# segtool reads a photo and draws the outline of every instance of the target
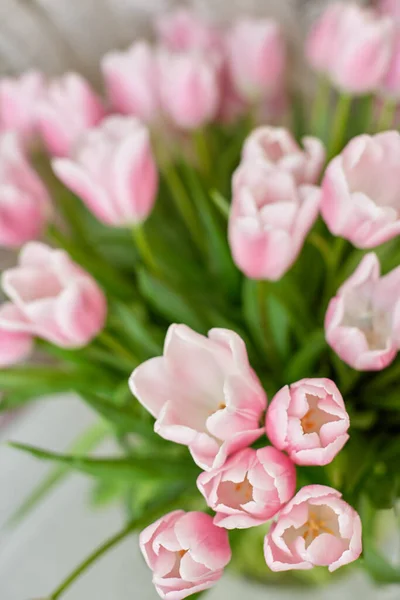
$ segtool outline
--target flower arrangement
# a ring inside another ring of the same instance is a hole
[[[400,583],[400,569],[381,554],[375,532],[380,509],[394,509],[400,498],[400,401],[398,396],[400,332],[400,135],[397,130],[400,96],[399,47],[399,3],[383,1],[372,9],[341,1],[330,5],[308,33],[304,53],[319,82],[303,92],[290,79],[290,52],[279,24],[269,19],[243,19],[226,28],[214,26],[183,10],[161,18],[156,25],[157,42],[136,41],[127,51],[109,53],[101,62],[106,94],[101,98],[79,74],[71,73],[49,82],[37,71],[0,81],[0,244],[20,251],[15,266],[2,272],[2,288],[7,300],[0,306],[1,411],[11,410],[45,394],[74,390],[100,417],[102,429],[91,430],[67,455],[19,444],[14,447],[63,466],[35,495],[36,500],[70,468],[94,477],[96,499],[124,501],[129,513],[127,526],[85,560],[47,599],[56,600],[95,559],[132,532],[140,531],[140,546],[159,595],[166,600],[202,595],[220,579],[227,565],[264,582],[290,576],[305,581],[328,581],[333,571],[356,560],[377,582]],[[121,450],[117,456],[94,458],[90,451],[107,434],[113,434]]]

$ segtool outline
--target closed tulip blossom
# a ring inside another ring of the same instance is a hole
[[[65,251],[52,249],[44,244],[37,242],[30,242],[24,246],[20,254],[18,266],[4,271],[2,277],[2,289],[12,302],[0,314],[0,328],[5,330],[26,333],[40,337],[58,346],[66,348],[77,348],[88,344],[103,329],[106,315],[106,299],[96,282],[76,264],[69,257]]]
[[[250,278],[266,280],[278,280],[287,272],[295,261],[303,245],[305,238],[315,221],[318,213],[320,198],[320,189],[310,185],[297,186],[292,174],[277,168],[272,168],[263,161],[246,161],[236,172],[233,183],[234,191],[229,223],[229,241],[235,264]]]
[[[140,41],[135,43],[126,51],[122,52],[112,51],[103,58],[101,65],[109,100],[112,108],[123,114],[133,115],[148,123],[152,123],[159,118],[160,108],[158,85],[158,69],[157,60],[154,50],[147,42]]]
[[[257,19],[241,18],[230,30],[227,34],[226,44],[227,58],[232,79],[236,90],[242,99],[248,102],[256,102],[263,99],[274,97],[283,88],[286,71],[286,48],[282,33],[278,23],[270,19]]]
[[[316,71],[324,74],[329,75],[331,65],[334,59],[334,54],[339,50],[335,45],[340,25],[345,16],[348,9],[348,3],[342,2],[335,2],[330,4],[323,12],[318,20],[314,24],[306,40],[306,55],[309,63]]]
[[[159,39],[162,45],[174,52],[184,52],[190,50],[214,51],[220,49],[222,42],[221,37],[217,28],[206,22],[193,12],[184,8],[180,8],[170,13],[157,18],[156,27]]]
[[[38,105],[44,96],[46,87],[44,77],[40,72],[34,71],[28,71],[17,78],[4,78],[0,79],[0,132],[11,131],[17,134],[24,146],[28,147],[33,145],[36,141],[38,131],[37,114]]]
[[[181,600],[196,593],[210,588],[221,578],[224,568],[229,562],[231,558],[231,552],[227,532],[213,524],[212,516],[199,512],[185,512],[180,509],[164,516],[141,532],[139,539],[141,551],[147,564],[153,573],[153,582],[158,593],[163,600]]]
[[[349,438],[348,431],[350,425],[349,418],[343,399],[337,387],[331,380],[323,378],[315,379],[303,379],[291,385],[283,387],[274,397],[267,411],[266,424],[267,435],[276,448],[286,451],[294,463],[301,465],[328,465],[343,447]]]
[[[252,527],[264,523],[273,517],[293,496],[296,486],[296,473],[294,465],[288,457],[273,447],[267,447],[256,450],[249,448],[244,449],[231,456],[221,468],[202,473],[197,480],[197,486],[211,508],[217,513],[214,519],[215,524],[226,529],[245,528]]]
[[[207,54],[196,51],[191,51],[184,53],[174,53],[162,48],[159,51],[159,69],[161,102],[164,113],[175,126],[184,130],[195,130],[209,123],[216,117],[219,106],[221,93],[220,88],[220,60],[212,53]]]
[[[229,455],[251,444],[261,435],[260,420],[266,408],[266,395],[248,361],[246,348],[242,339],[233,331],[222,329],[212,329],[206,337],[195,332],[185,325],[171,325],[166,336],[163,356],[148,360],[135,369],[129,381],[132,392],[146,409],[156,418],[155,431],[164,438],[188,446],[195,461],[201,468],[208,470],[222,466]]]
[[[28,333],[17,331],[10,331],[3,328],[0,324],[0,368],[11,366],[24,361],[31,353],[33,346],[33,337]],[[9,303],[0,304],[0,322],[4,319],[13,314],[15,310],[13,306]]]
[[[312,184],[316,183],[321,173],[325,159],[325,149],[323,143],[316,137],[306,137],[302,140],[304,151],[298,144],[291,133],[286,128],[280,127],[263,126],[256,129],[251,133],[245,142],[242,153],[242,161],[254,162],[261,159],[271,167],[275,166],[292,174],[297,184]]]
[[[307,570],[317,566],[327,566],[331,572],[345,565],[354,561],[360,556],[362,549],[362,527],[360,518],[357,512],[341,498],[341,493],[330,487],[319,485],[309,485],[301,489],[296,495],[283,509],[265,538],[264,551],[266,563],[272,571]]]
[[[394,38],[390,62],[384,78],[378,91],[385,97],[390,98],[394,101],[398,101],[400,98],[400,29],[397,28]]]
[[[15,134],[10,132],[0,135],[0,245],[9,248],[19,247],[26,242],[38,238],[44,230],[49,213],[50,201],[46,189],[25,155]]]
[[[49,152],[54,156],[67,156],[76,142],[85,131],[99,123],[105,115],[105,110],[100,99],[94,92],[87,81],[77,73],[68,73],[57,79],[53,80],[49,85],[45,96],[38,108],[38,123],[41,136]]]
[[[53,160],[53,168],[56,174],[66,186],[82,199],[88,208],[99,220],[108,225],[116,227],[126,227],[140,224],[149,216],[155,202],[158,186],[158,174],[150,142],[149,132],[143,124],[133,117],[112,116],[104,120],[100,126],[89,131],[81,137],[70,158]]]
[[[393,361],[400,346],[400,266],[381,278],[379,260],[373,252],[365,256],[349,279],[343,284],[329,304],[325,319],[325,332],[327,341],[343,361],[359,371],[373,371],[383,369]]]
[[[331,233],[347,239],[359,248],[373,248],[400,234],[400,180],[398,176],[400,168],[400,134],[395,131],[388,131],[371,136],[361,135],[353,138],[341,153],[331,161],[327,168],[322,184],[321,213]]]

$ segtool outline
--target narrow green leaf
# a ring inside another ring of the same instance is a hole
[[[226,220],[228,220],[230,213],[230,205],[227,199],[217,190],[212,190],[210,194],[211,200],[212,200],[222,216]]]
[[[381,553],[373,547],[371,541],[367,541],[364,545],[363,555],[365,567],[372,578],[378,583],[393,584],[400,583],[400,567],[395,567],[390,564]]]
[[[143,321],[136,307],[132,306],[128,306],[122,303],[116,303],[113,307],[119,320],[124,330],[131,338],[133,342],[139,346],[146,353],[148,357],[158,355],[162,351],[162,347],[159,342],[153,336],[149,323]]]
[[[327,348],[324,331],[318,329],[308,336],[304,345],[292,358],[285,374],[285,378],[289,384],[291,383],[305,377],[311,377],[315,366],[318,362],[322,354]]]
[[[250,279],[244,278],[243,283],[242,297],[243,303],[243,314],[246,324],[255,343],[262,352],[267,353],[268,351],[268,345],[263,333],[263,329],[260,322],[260,313],[258,293],[258,282]]]

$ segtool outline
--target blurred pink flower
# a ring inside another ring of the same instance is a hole
[[[131,226],[143,222],[149,215],[154,205],[158,187],[158,174],[150,143],[150,137],[147,128],[134,117],[112,116],[105,119],[99,127],[90,130],[82,135],[70,158],[53,159],[53,169],[64,184],[80,197],[94,215],[105,224],[117,227]]]
[[[106,54],[102,60],[101,65],[111,107],[120,113],[135,116],[148,123],[154,123],[160,116],[160,104],[158,84],[159,77],[157,60],[155,52],[151,45],[144,41],[134,42],[129,49],[123,52],[114,51]]]
[[[11,366],[24,361],[31,353],[33,346],[33,337],[28,333],[14,331],[10,331],[0,326],[0,368]],[[11,303],[5,303],[0,306],[0,323],[3,319],[3,314],[7,320],[9,314],[15,310]]]
[[[373,248],[400,234],[400,134],[396,131],[389,131],[371,136],[363,134],[352,139],[341,153],[331,161],[326,170],[322,185],[321,213],[331,233],[346,238],[359,248]]]
[[[400,22],[400,4],[399,0],[378,0],[378,7],[381,13],[387,15],[396,19],[396,21]]]
[[[202,19],[192,11],[185,8],[178,8],[177,10],[159,17],[156,22],[156,28],[161,44],[173,52],[185,52],[189,50],[201,50],[206,52],[220,50],[222,45],[221,35],[216,27]]]
[[[310,185],[297,186],[291,174],[278,168],[272,168],[262,160],[244,162],[236,172],[233,183],[234,193],[229,222],[229,241],[235,264],[249,277],[255,279],[278,280],[289,270],[300,252],[306,236],[314,223],[318,213],[320,198],[320,189]]]
[[[336,46],[336,41],[339,28],[348,11],[348,3],[340,1],[329,4],[320,17],[314,24],[310,31],[306,41],[306,56],[311,66],[317,71],[325,74],[329,74],[331,65],[335,57],[335,53],[339,50]]]
[[[4,78],[0,79],[0,132],[11,131],[17,134],[24,146],[28,148],[34,144],[38,135],[37,110],[38,106],[45,94],[46,86],[44,76],[39,72],[31,70],[26,72],[17,78]]]
[[[236,90],[241,98],[249,102],[255,102],[267,97],[275,96],[284,86],[286,67],[286,47],[280,27],[275,21],[268,19],[258,19],[242,18],[233,25],[226,37],[226,48],[231,76]]]
[[[159,64],[160,89],[161,101],[164,113],[176,127],[186,130],[192,130],[200,128],[213,120],[217,116],[221,94],[221,64],[217,57],[211,53],[210,55],[199,52],[173,53],[160,47],[158,56]]]
[[[256,450],[249,448],[244,449],[231,456],[223,466],[218,469],[203,473],[198,477],[197,486],[211,508],[217,513],[214,519],[215,524],[226,529],[245,528],[252,527],[264,523],[273,517],[292,497],[296,488],[296,473],[294,465],[286,455],[271,446]]]
[[[304,379],[283,388],[275,395],[267,411],[266,424],[267,435],[275,447],[288,453],[293,462],[300,465],[328,465],[343,447],[349,438],[347,431],[350,425],[349,417],[344,404],[342,396],[333,381],[324,378]]]
[[[302,488],[281,512],[276,523],[271,528],[265,539],[264,551],[266,563],[272,571],[283,571],[295,569],[306,570],[318,566],[327,566],[331,572],[346,564],[353,562],[360,556],[362,549],[362,527],[360,517],[352,507],[341,499],[341,493],[332,488],[320,485],[310,485]]]
[[[148,566],[153,572],[153,582],[160,597],[166,600],[181,600],[198,592],[211,588],[222,576],[224,567],[228,564],[231,558],[231,553],[227,532],[215,526],[211,516],[200,512],[185,512],[180,509],[164,516],[141,532],[139,540],[142,553]]]
[[[85,272],[62,250],[54,250],[44,244],[37,242],[30,242],[24,246],[20,254],[18,266],[4,271],[2,277],[2,289],[12,302],[5,305],[0,314],[0,329],[31,334],[42,338],[60,347],[73,348],[86,345],[103,329],[106,316],[106,299],[96,282]]]
[[[195,332],[185,325],[171,325],[166,336],[163,356],[148,360],[137,368],[131,375],[130,386],[132,392],[148,411],[156,418],[155,431],[164,438],[188,446],[195,461],[201,468],[208,470],[222,466],[229,455],[251,444],[261,435],[260,420],[266,408],[266,395],[249,363],[244,342],[235,332],[223,329],[212,329],[206,337]]]
[[[40,133],[49,152],[55,156],[67,156],[81,135],[88,129],[98,124],[105,115],[105,110],[100,99],[94,92],[86,80],[76,73],[67,73],[61,77],[52,81],[49,85],[45,97],[38,107],[38,122]]]
[[[379,261],[375,253],[369,253],[362,260],[356,270],[338,291],[336,297],[331,300],[325,318],[325,331],[327,341],[343,361],[358,370],[374,371],[383,369],[393,361],[400,346],[400,266],[381,278]]]
[[[9,132],[0,135],[0,246],[11,248],[18,247],[26,242],[38,238],[44,229],[50,210],[50,201],[46,190],[39,177],[29,163],[21,148],[16,134]]]
[[[382,95],[389,97],[396,101],[400,100],[400,28],[397,28],[394,37],[390,61],[384,78],[378,90]],[[399,6],[400,8],[400,1]]]
[[[297,184],[315,184],[320,176],[325,160],[325,149],[323,143],[316,137],[304,137],[302,141],[304,150],[299,146],[293,136],[287,129],[282,127],[263,126],[253,130],[245,142],[242,153],[242,161],[255,163],[259,158],[272,167],[276,166],[292,174]]]

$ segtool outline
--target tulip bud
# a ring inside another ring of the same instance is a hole
[[[191,50],[214,51],[221,47],[222,41],[217,28],[207,23],[201,19],[193,12],[184,8],[180,8],[170,13],[157,18],[156,27],[161,44],[169,50],[173,52],[184,52]]]

